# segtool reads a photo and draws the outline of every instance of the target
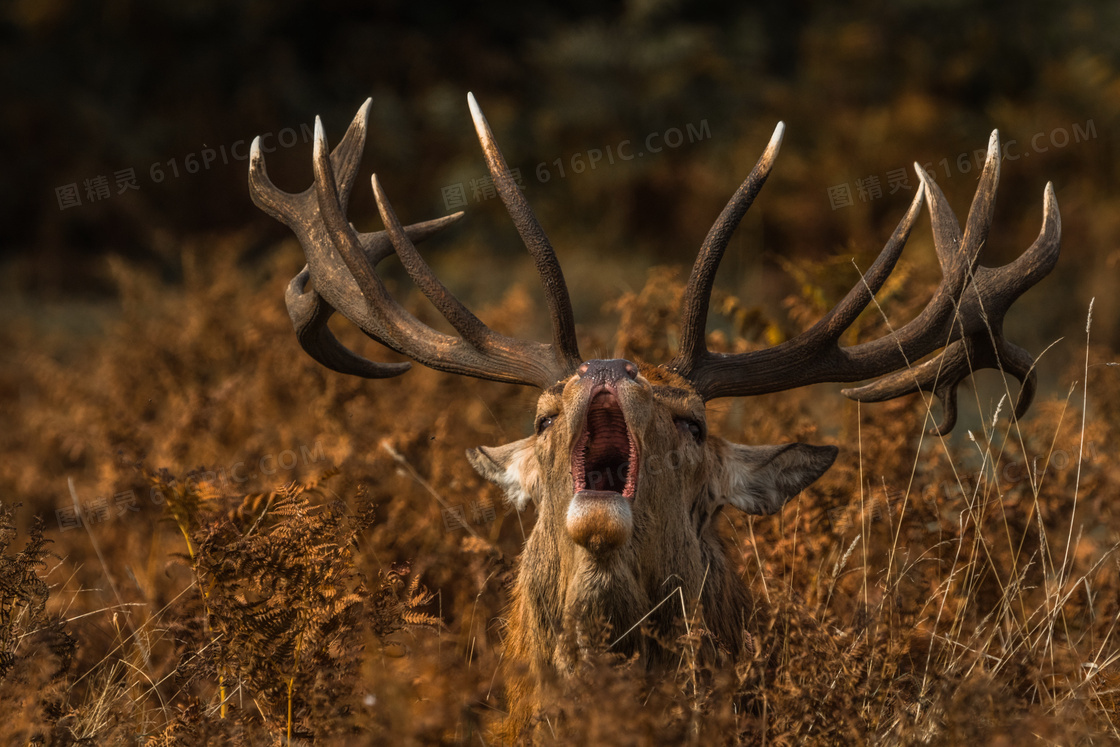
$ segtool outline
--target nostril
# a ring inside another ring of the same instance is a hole
[[[577,369],[577,374],[582,379],[588,378],[594,381],[604,383],[612,383],[620,381],[624,378],[636,381],[638,370],[636,364],[624,359],[596,360],[585,361]]]

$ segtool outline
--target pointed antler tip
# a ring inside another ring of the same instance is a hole
[[[776,126],[766,149],[767,153],[773,157],[777,152],[780,147],[784,136],[785,128],[784,122],[779,121]]]
[[[924,191],[928,187],[929,177],[925,170],[918,161],[913,162],[913,167]]]
[[[323,154],[329,155],[329,151],[326,139],[325,132],[318,114],[315,118],[315,122],[313,142],[313,156],[317,159],[324,156]]]
[[[985,162],[985,168],[989,167],[989,165],[993,165],[998,169],[1000,158],[1000,146],[998,129],[994,129],[990,135]]]
[[[1061,230],[1061,218],[1054,188],[1052,182],[1048,182],[1044,190],[1043,223],[1043,232],[1046,232],[1048,226],[1055,227],[1060,237]]]
[[[382,188],[380,181],[375,174],[371,176],[371,182],[376,203],[383,222],[386,228],[391,234],[400,233],[402,229],[398,218]]]
[[[368,127],[370,112],[372,105],[372,97],[368,97],[363,103],[356,114],[351,125],[351,128],[357,127],[364,144],[365,131]]]
[[[468,92],[468,104],[472,118],[477,125],[480,123],[486,124],[486,120],[472,92]]]
[[[262,160],[260,144],[261,136],[255,136],[252,142],[250,152],[250,157],[251,165],[255,165]]]
[[[780,143],[784,135],[786,127],[784,121],[779,121],[775,128],[772,136],[771,143],[775,142]]]
[[[371,185],[375,200],[380,211],[387,209],[391,212],[391,208],[389,204],[381,183],[376,174],[371,174]]]
[[[1044,211],[1048,214],[1052,212],[1056,214],[1058,213],[1058,204],[1056,198],[1056,194],[1052,182],[1048,182],[1044,190]]]

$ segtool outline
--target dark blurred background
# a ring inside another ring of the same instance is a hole
[[[791,277],[781,260],[838,261],[820,283],[837,296],[852,283],[850,256],[866,266],[904,212],[916,181],[910,163],[927,163],[961,217],[972,199],[979,155],[994,127],[1009,142],[987,262],[1005,262],[1029,245],[1039,229],[1043,185],[1053,180],[1064,220],[1063,258],[1053,277],[1028,296],[1016,321],[1036,345],[1082,329],[1089,296],[1098,296],[1095,334],[1118,343],[1116,280],[1120,271],[1120,156],[1120,6],[1114,0],[851,3],[798,0],[757,4],[636,1],[628,3],[299,2],[9,0],[0,12],[2,193],[4,289],[40,304],[111,301],[115,292],[104,262],[113,255],[146,265],[174,283],[181,273],[180,246],[230,234],[244,236],[246,263],[270,256],[289,234],[249,202],[246,184],[248,142],[260,133],[276,148],[267,158],[274,181],[293,192],[310,184],[310,130],[317,114],[335,143],[362,102],[372,96],[372,127],[362,174],[377,170],[402,219],[412,223],[464,207],[469,219],[435,247],[438,269],[466,297],[488,299],[512,280],[533,278],[497,198],[489,198],[464,96],[473,90],[560,253],[581,312],[594,317],[616,291],[639,287],[650,264],[688,263],[720,208],[752,166],[778,119],[789,128],[775,173],[741,229],[720,284],[739,294],[767,294],[769,276]],[[936,277],[924,218],[907,258]],[[366,231],[378,225],[369,191],[358,189],[350,215]]]

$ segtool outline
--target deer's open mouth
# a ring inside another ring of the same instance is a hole
[[[594,395],[589,405],[584,430],[573,449],[572,466],[575,493],[586,491],[618,493],[630,500],[634,498],[638,468],[638,451],[636,443],[630,433],[618,399],[612,391],[603,390]]]

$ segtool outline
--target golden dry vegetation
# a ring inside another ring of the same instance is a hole
[[[283,286],[302,260],[290,242],[265,262],[244,260],[248,239],[228,236],[182,247],[184,282],[172,285],[122,260],[110,265],[122,302],[101,333],[78,345],[23,318],[3,330],[6,356],[0,380],[7,415],[0,472],[0,702],[10,743],[91,744],[482,744],[502,710],[502,617],[518,553],[534,517],[514,514],[466,463],[464,448],[520,438],[528,429],[534,395],[525,390],[415,369],[399,379],[369,382],[326,372],[298,350],[281,302]],[[759,443],[798,439],[843,447],[832,471],[774,518],[724,514],[728,548],[760,605],[749,625],[757,653],[732,669],[707,669],[694,654],[706,634],[696,623],[676,642],[681,664],[668,677],[647,678],[639,661],[617,661],[606,644],[574,679],[553,682],[536,734],[542,742],[597,744],[1101,744],[1120,739],[1120,514],[1120,467],[1115,458],[1120,390],[1115,351],[1095,347],[1076,329],[1041,358],[1058,387],[1045,393],[1022,422],[1010,423],[1001,383],[961,393],[970,414],[951,440],[922,435],[929,415],[918,398],[859,408],[828,387],[710,406],[712,429],[729,438]],[[681,273],[659,268],[643,287],[608,303],[618,334],[587,328],[592,348],[661,361],[672,344]],[[785,300],[791,324],[726,294],[716,300],[727,327],[746,336],[712,335],[714,345],[758,345],[811,317],[836,296],[819,282],[831,265],[802,269],[801,288]],[[526,334],[539,310],[534,289],[515,286],[481,315],[507,333]],[[888,287],[882,300],[901,319],[920,305],[921,287],[908,295]],[[372,355],[388,355],[341,325],[338,333]],[[852,334],[872,335],[884,322],[871,310]]]

